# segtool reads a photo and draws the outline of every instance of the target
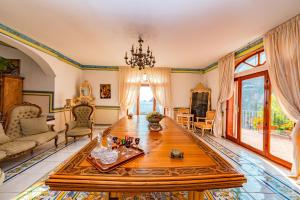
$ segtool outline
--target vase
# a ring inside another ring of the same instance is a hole
[[[163,117],[154,117],[149,119],[148,120],[149,124],[148,126],[151,131],[158,131],[162,130],[162,127],[159,122],[161,121]]]

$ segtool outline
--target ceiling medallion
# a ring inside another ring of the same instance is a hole
[[[156,63],[155,58],[152,54],[152,50],[151,52],[148,45],[147,52],[145,53],[143,53],[142,44],[144,42],[140,36],[138,42],[139,43],[139,47],[135,49],[133,44],[130,51],[131,53],[131,57],[132,58],[128,59],[127,52],[125,53],[125,57],[124,57],[126,64],[131,66],[131,68],[136,68],[134,67],[138,66],[139,70],[143,69],[147,66],[152,67],[150,68],[154,67],[155,63]]]

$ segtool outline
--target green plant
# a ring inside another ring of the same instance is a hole
[[[163,115],[158,112],[155,111],[155,112],[148,113],[146,117],[146,118],[149,122],[150,120],[156,118],[160,118],[160,119],[164,117]]]
[[[253,120],[253,125],[254,129],[258,130],[259,128],[260,130],[263,124],[263,118],[261,117],[254,117]]]
[[[0,56],[0,71],[3,71],[1,72],[8,70],[12,70],[16,68],[17,67],[13,64],[12,64],[10,60]]]

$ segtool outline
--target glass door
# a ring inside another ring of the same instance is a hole
[[[240,89],[241,91],[240,103],[239,104],[241,109],[240,110],[239,122],[240,140],[241,143],[260,152],[263,152],[264,148],[264,133],[265,127],[264,129],[265,103],[266,102],[265,95],[265,76],[263,75],[252,77],[246,77],[240,81],[241,85]]]
[[[293,153],[293,149],[292,138],[291,133],[294,126],[294,122],[289,119],[283,112],[275,95],[272,93],[271,97],[270,112],[270,118],[269,139],[268,137],[269,143],[269,155],[272,159],[289,167],[291,165]]]

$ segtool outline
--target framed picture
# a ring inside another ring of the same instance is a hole
[[[110,99],[111,97],[111,84],[100,84],[100,98],[103,99]]]

